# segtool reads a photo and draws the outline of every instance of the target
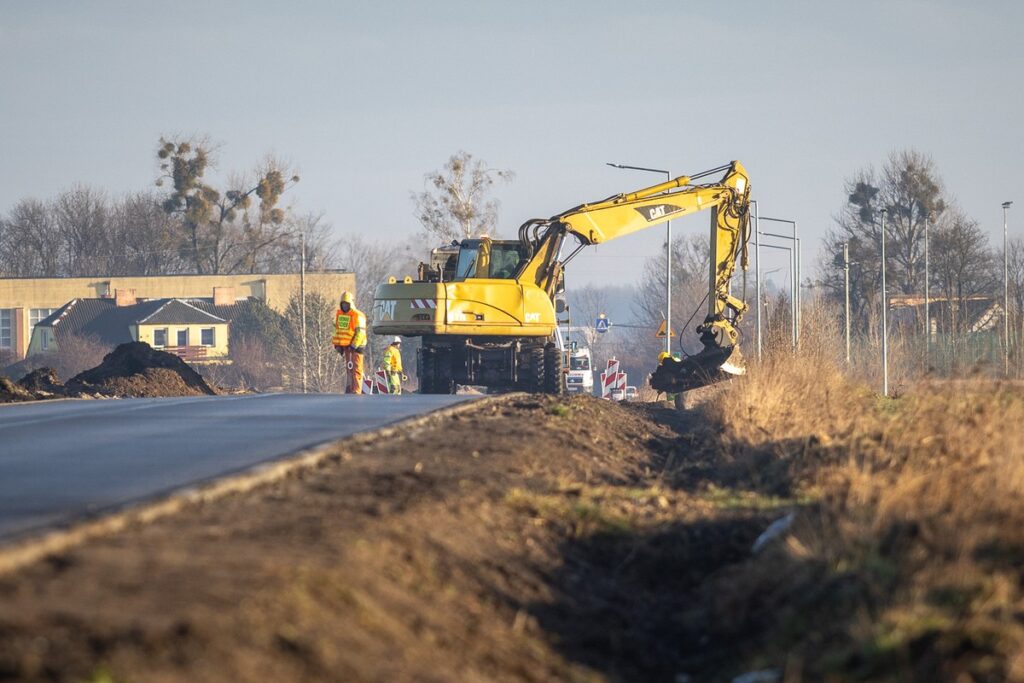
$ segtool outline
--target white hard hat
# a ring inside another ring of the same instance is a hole
[[[392,343],[395,344],[400,344],[402,341],[401,337],[399,336],[395,336]]]

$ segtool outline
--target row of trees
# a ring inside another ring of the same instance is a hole
[[[969,313],[971,301],[1001,302],[1003,252],[1001,246],[994,248],[976,220],[967,215],[950,196],[932,159],[913,149],[892,154],[879,170],[864,168],[846,181],[848,200],[835,217],[835,225],[825,238],[820,282],[834,301],[841,302],[844,296],[843,245],[849,245],[851,317],[855,329],[865,333],[877,318],[881,293],[882,213],[885,209],[887,282],[890,297],[922,298],[925,288],[925,236],[927,228],[929,257],[928,284],[932,298],[939,303],[932,325],[943,334],[964,335],[976,321]],[[1012,240],[1007,257],[1011,263],[1010,286],[1016,305],[1011,305],[1011,315],[1018,315],[1024,304],[1024,241]],[[914,324],[924,332],[923,308],[914,306]]]
[[[307,266],[314,270],[336,267],[339,251],[328,224],[319,214],[301,213],[282,205],[283,194],[300,179],[283,162],[268,156],[250,171],[230,173],[219,188],[206,176],[213,165],[213,146],[205,140],[160,140],[157,152],[160,176],[155,183],[166,190],[138,191],[116,199],[95,188],[80,184],[49,199],[24,198],[0,217],[0,276],[29,277],[77,276],[129,276],[273,272],[294,271],[297,267],[300,233],[307,235]]]

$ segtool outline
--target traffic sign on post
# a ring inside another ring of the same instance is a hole
[[[666,320],[662,320],[662,321],[657,331],[655,337],[661,339],[667,336],[674,336],[674,332],[668,330],[668,325]]]
[[[605,314],[600,314],[595,322],[595,327],[597,332],[601,333],[605,333],[608,331],[610,323]]]

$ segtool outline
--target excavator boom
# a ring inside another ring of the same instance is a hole
[[[730,283],[738,261],[745,270],[747,265],[749,178],[741,163],[735,162],[690,176],[683,176],[627,194],[615,195],[603,200],[574,207],[545,221],[528,221],[520,230],[520,237],[533,248],[533,256],[520,275],[521,280],[530,282],[552,294],[566,263],[583,246],[602,243],[702,210],[711,210],[708,314],[697,330],[704,349],[680,361],[665,354],[651,380],[652,387],[660,391],[675,393],[702,386],[743,371],[738,347],[739,337],[737,326],[746,309],[746,304],[730,294]],[[572,235],[579,241],[579,248],[562,261],[559,257],[565,235]],[[721,173],[721,178],[697,185],[697,180]]]
[[[422,392],[447,393],[459,384],[517,388],[529,391],[558,392],[562,371],[557,336],[557,297],[563,290],[563,268],[585,246],[604,243],[703,210],[711,211],[711,247],[708,314],[697,330],[706,349],[680,363],[666,356],[652,377],[652,386],[661,391],[681,391],[711,381],[738,364],[738,323],[746,307],[728,291],[738,258],[746,268],[747,214],[750,190],[747,172],[737,160],[726,165],[572,208],[549,218],[529,220],[519,228],[519,240],[494,240],[486,237],[470,238],[433,251],[431,264],[421,264],[419,278],[380,284],[375,294],[373,331],[377,334],[393,334],[423,337],[418,359]],[[569,236],[578,244],[564,257],[563,248]]]

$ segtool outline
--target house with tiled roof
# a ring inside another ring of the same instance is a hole
[[[74,299],[58,309],[36,325],[29,346],[28,355],[53,352],[82,338],[91,338],[110,346],[132,341],[142,341],[157,349],[168,351],[191,361],[222,358],[228,355],[229,320],[183,299],[159,299],[129,303],[118,299],[101,298],[97,299]]]

